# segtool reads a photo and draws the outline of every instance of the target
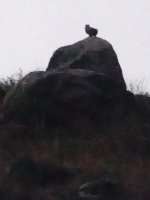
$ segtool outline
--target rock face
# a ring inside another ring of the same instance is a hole
[[[120,85],[125,89],[126,85],[123,77],[121,68],[116,54],[111,44],[105,40],[102,39],[97,37],[89,37],[72,45],[67,46],[59,48],[60,49],[56,50],[54,54],[50,60],[47,70],[48,71],[52,70],[53,69],[61,70],[74,69],[88,69],[97,72],[106,74],[108,76]]]
[[[37,72],[31,73],[25,77],[8,94],[4,100],[3,107],[3,113],[6,119],[11,119],[24,123],[31,123],[33,120],[44,121],[44,123],[51,127],[56,126],[67,126],[74,127],[76,123],[81,127],[83,126],[79,123],[84,121],[84,124],[91,123],[95,120],[102,121],[116,118],[120,118],[126,111],[130,109],[132,95],[111,79],[107,75],[96,72],[86,69],[71,69],[67,71],[49,72]],[[36,77],[39,77],[34,81],[29,81],[32,80]],[[28,83],[26,87],[24,85],[28,80]]]

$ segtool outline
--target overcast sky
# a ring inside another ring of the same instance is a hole
[[[0,77],[5,77],[17,73],[18,69],[22,69],[25,74],[36,69],[45,70],[51,57],[53,52],[59,47],[73,43],[83,39],[88,36],[84,32],[84,28],[85,24],[89,24],[99,30],[98,36],[108,40],[113,46],[117,54],[126,81],[144,81],[144,86],[146,90],[150,92],[150,0],[79,0],[0,0]]]

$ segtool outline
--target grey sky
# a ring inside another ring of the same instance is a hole
[[[86,23],[99,29],[98,36],[108,40],[113,46],[118,56],[123,72],[126,81],[133,80],[140,80],[144,79],[147,90],[150,91],[150,11],[150,0],[128,0],[124,1],[118,0],[0,0],[0,66],[1,72],[0,77],[5,77],[14,74],[21,68],[25,74],[32,70],[39,69],[45,70],[52,54],[58,47],[74,43],[88,36],[84,32],[84,27]]]

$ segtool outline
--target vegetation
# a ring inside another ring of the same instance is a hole
[[[14,75],[4,78],[3,77],[0,81],[0,86],[3,90],[7,92],[17,83],[19,83],[17,82],[23,78],[23,73],[21,69],[19,69],[19,71]]]

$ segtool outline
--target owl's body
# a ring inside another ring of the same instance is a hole
[[[96,37],[96,36],[98,32],[98,30],[89,26],[90,25],[86,25],[85,28],[85,32],[91,37]]]

